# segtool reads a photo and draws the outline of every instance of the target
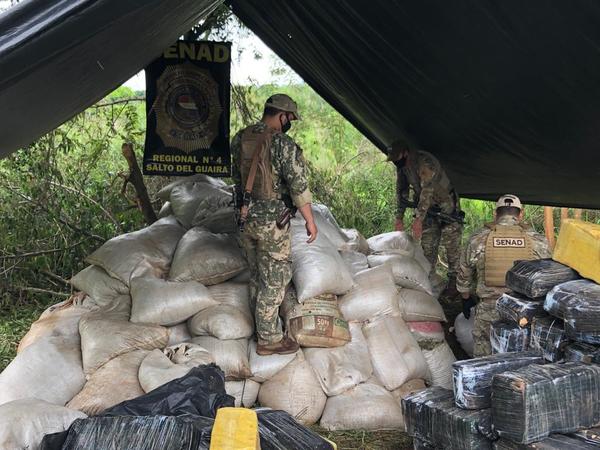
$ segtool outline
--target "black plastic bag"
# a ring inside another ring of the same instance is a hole
[[[503,439],[497,441],[494,446],[494,450],[527,450],[531,449],[540,450],[563,450],[567,449],[572,450],[586,450],[597,449],[598,445],[591,444],[572,436],[556,434],[537,442],[530,444],[519,444]]]
[[[300,424],[289,414],[283,411],[258,408],[257,411],[258,416],[261,450],[332,450],[332,445],[316,433]]]
[[[577,280],[560,284],[552,289],[547,295],[544,304],[545,310],[564,321],[566,331],[569,336],[579,341],[590,343],[600,344],[600,285],[588,280]]]
[[[529,347],[530,331],[529,327],[522,327],[512,321],[501,320],[492,322],[490,330],[490,342],[493,354],[497,353],[518,352],[526,351]]]
[[[189,414],[204,417],[215,418],[217,409],[224,407],[234,407],[234,397],[225,394],[224,375],[220,368],[212,364],[194,368],[186,375],[163,385],[140,397],[120,403],[104,411],[101,415],[106,416],[139,416],[162,415],[168,416]]]
[[[587,363],[600,363],[600,348],[589,344],[576,342],[568,345],[565,347],[564,356],[564,361],[573,361]]]
[[[544,298],[531,299],[521,294],[509,292],[504,294],[497,300],[496,309],[501,319],[509,320],[514,322],[523,327],[530,325],[533,317],[543,317],[548,315],[544,309]]]
[[[541,351],[543,356],[547,361],[554,362],[561,360],[564,354],[564,349],[569,342],[569,340],[564,329],[561,319],[545,318],[534,318],[532,323],[529,347],[530,350]]]
[[[600,424],[600,366],[571,362],[561,364],[531,365],[514,371],[502,373],[494,376],[492,384],[492,415],[494,428],[500,436],[518,443],[527,444],[541,440],[555,433],[568,433]]]
[[[516,261],[514,265],[506,274],[506,285],[509,289],[522,294],[530,298],[542,297],[556,285],[579,278],[577,272],[567,266],[550,259],[540,259],[542,260],[522,261]]]
[[[467,360],[453,362],[453,376],[454,394],[456,405],[465,409],[482,409],[491,407],[491,390],[492,378],[496,374],[534,364],[541,364],[545,361],[538,352],[516,352],[512,353],[505,353]]]

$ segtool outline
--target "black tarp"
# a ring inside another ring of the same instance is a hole
[[[404,136],[416,145],[437,155],[446,167],[458,191],[464,196],[494,200],[505,192],[517,193],[525,202],[600,208],[600,54],[600,3],[593,0],[505,0],[405,1],[383,0],[313,0],[293,1],[271,0],[229,0],[236,15],[318,92],[382,150],[397,138]]]
[[[220,4],[223,0],[26,0],[0,15],[0,157],[28,144],[99,100],[133,75],[159,55],[163,50]]]

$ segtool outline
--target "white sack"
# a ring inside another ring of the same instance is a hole
[[[170,202],[166,201],[162,206],[157,216],[159,219],[173,215],[173,213]]]
[[[68,403],[67,407],[81,411],[89,415],[95,415],[124,401],[133,399],[145,394],[138,380],[138,371],[141,363],[149,352],[145,350],[138,350],[116,357],[108,362],[92,374],[82,390]]]
[[[414,379],[408,381],[398,388],[392,391],[392,394],[398,403],[401,405],[401,401],[407,397],[415,393],[423,390],[427,388],[424,380],[420,379]]]
[[[379,315],[398,313],[398,291],[395,285],[391,267],[387,265],[383,265],[358,273],[354,279],[355,285],[348,293],[339,298],[339,307],[345,319],[351,321],[364,321]]]
[[[297,355],[301,350],[295,353],[283,355],[277,354],[267,355],[263,356],[256,353],[256,342],[252,339],[249,344],[249,362],[253,380],[260,383],[267,381],[289,364]]]
[[[196,336],[210,335],[222,340],[226,340],[248,338],[254,334],[254,320],[251,314],[248,314],[233,306],[224,304],[213,306],[201,311],[188,320],[188,327],[191,333]]]
[[[439,299],[440,296],[446,287],[447,283],[440,275],[435,272],[431,272],[429,276],[430,281],[432,286],[432,294],[435,299]]]
[[[427,378],[428,371],[426,362],[416,341],[399,315],[379,316],[361,327],[367,342],[375,376],[390,391],[399,387],[407,381],[416,378]]]
[[[169,338],[167,345],[172,346],[186,342],[192,339],[192,336],[189,331],[187,327],[187,323],[182,323],[177,325],[169,327],[168,326]]]
[[[444,341],[430,350],[426,349],[421,350],[427,363],[429,371],[429,378],[427,378],[431,385],[436,386],[440,386],[447,389],[453,389],[453,374],[452,365],[456,360],[456,359],[449,345]]]
[[[396,254],[408,256],[414,256],[416,246],[417,246],[413,238],[407,232],[401,231],[394,231],[381,234],[372,237],[367,240],[368,245],[371,253],[376,254]]]
[[[386,264],[391,266],[395,282],[399,286],[414,289],[421,290],[431,294],[432,290],[431,284],[429,280],[428,273],[417,262],[413,257],[396,254],[388,254],[384,255],[368,255],[369,267],[375,267]]]
[[[235,399],[235,407],[242,407],[251,408],[256,403],[261,385],[253,380],[247,379],[249,380],[237,381],[229,381],[225,382],[225,389],[227,394],[233,396]]]
[[[49,337],[40,339],[26,348],[13,359],[0,375],[0,404],[24,398],[36,398],[57,405],[63,406],[84,386],[85,378],[83,371],[78,338]]]
[[[151,323],[170,326],[183,322],[197,313],[218,303],[212,299],[208,290],[204,285],[195,281],[183,282],[174,282],[148,276],[142,277],[132,277],[131,282],[131,294],[132,300],[131,321],[138,323]]]
[[[209,292],[211,296],[217,303],[230,305],[235,307],[242,311],[243,313],[252,315],[250,307],[250,294],[248,282],[236,282],[232,280],[217,285],[213,285],[208,287]]]
[[[160,199],[164,201],[169,200],[170,194],[173,188],[180,185],[185,184],[192,184],[198,182],[206,183],[218,188],[224,188],[228,185],[224,181],[218,178],[211,177],[207,175],[203,174],[196,174],[191,176],[179,177],[174,177],[175,179],[170,183],[160,189],[156,196]]]
[[[370,251],[368,243],[364,236],[356,229],[342,229],[342,231],[346,237],[348,241],[339,249],[342,251],[352,251],[359,252],[365,255],[367,255]]]
[[[79,327],[81,339],[81,352],[85,374],[89,376],[108,361],[120,355],[136,350],[152,350],[156,348],[164,348],[168,341],[168,330],[162,326],[147,324],[135,324],[130,322],[106,319],[95,315],[81,319]]]
[[[338,430],[379,430],[390,429],[395,430],[404,429],[404,422],[400,405],[391,394],[384,387],[370,383],[363,383],[339,395],[328,398],[319,426],[331,431]]]
[[[344,250],[339,252],[341,257],[353,278],[357,275],[356,274],[369,268],[367,257],[363,254],[355,251]]]
[[[454,324],[454,330],[457,339],[459,343],[463,349],[469,356],[473,356],[474,345],[473,334],[472,334],[474,322],[475,308],[471,308],[470,318],[467,320],[462,312],[456,317]]]
[[[306,426],[316,423],[322,414],[327,399],[313,370],[300,353],[296,358],[283,369],[269,380],[262,384],[259,394],[259,403],[263,406],[278,410],[286,411],[300,423]]]
[[[228,207],[221,208],[207,214],[205,211],[199,211],[192,222],[192,226],[206,229],[211,232],[216,233],[234,233],[239,229],[235,219],[235,212],[233,207],[227,206]]]
[[[349,323],[352,340],[344,346],[335,348],[304,348],[304,356],[315,372],[322,388],[327,396],[336,396],[369,379],[373,371],[367,345],[361,329],[361,323]]]
[[[131,274],[140,263],[145,262],[161,268],[166,268],[172,260],[177,244],[186,231],[169,217],[159,220],[150,226],[138,231],[125,234],[111,239],[85,259],[87,263],[102,267],[111,276],[117,278],[128,285]]]
[[[44,435],[66,431],[75,420],[88,417],[81,412],[68,409],[64,407],[51,404],[41,400],[28,398],[14,401],[0,405],[0,448],[4,450],[18,450],[23,449],[38,450]]]
[[[91,297],[100,305],[108,304],[117,297],[121,295],[125,295],[129,294],[129,288],[123,282],[116,278],[110,276],[105,270],[98,266],[90,265],[82,270],[72,277],[69,281],[73,287],[77,290],[84,292]]]
[[[352,276],[335,247],[324,234],[318,233],[316,240],[310,244],[305,243],[307,239],[304,219],[294,218],[291,227],[293,281],[297,291],[299,301],[302,302],[308,299],[324,294],[346,294],[353,286]]]
[[[215,359],[216,364],[223,370],[227,381],[247,379],[252,376],[248,359],[248,339],[228,340],[220,340],[211,336],[201,336],[193,338],[191,342],[199,345],[208,351]]]
[[[215,362],[215,358],[205,349],[197,344],[189,343],[182,344],[169,347],[162,351],[158,349],[149,352],[141,363],[138,374],[140,384],[145,392],[149,392],[160,386],[173,380],[184,376],[193,368],[202,365],[210,364]]]
[[[337,249],[342,249],[348,241],[347,237],[339,226],[337,222],[327,206],[320,204],[312,204],[313,217],[319,233],[322,233],[333,245]]]
[[[424,292],[407,288],[399,289],[398,299],[400,311],[403,319],[410,322],[425,321],[445,322],[446,318],[442,307],[438,301],[430,295]]]
[[[199,228],[191,228],[183,237],[179,243],[172,262],[169,278],[176,281],[189,281],[194,280],[208,286],[221,283],[241,273],[248,266],[234,236],[225,234],[215,234]]]
[[[224,190],[204,182],[198,182],[194,183],[185,183],[175,186],[171,191],[169,197],[171,208],[175,216],[184,227],[189,228],[199,212],[209,213],[226,206],[231,202],[232,195]]]
[[[442,326],[440,322],[407,322],[406,323],[410,331],[413,336],[418,342],[427,341],[443,342],[445,339],[445,334]]]

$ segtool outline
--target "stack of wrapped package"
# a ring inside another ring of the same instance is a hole
[[[234,398],[236,407],[259,405],[285,411],[305,426],[319,422],[326,429],[396,429],[404,427],[400,400],[428,385],[452,388],[451,364],[456,360],[445,340],[440,323],[446,320],[429,277],[431,267],[418,244],[405,232],[386,233],[367,240],[356,231],[341,229],[325,205],[313,206],[319,232],[316,242],[307,245],[303,219],[297,217],[291,222],[293,283],[289,287],[279,313],[288,331],[302,348],[295,354],[263,356],[257,354],[248,268],[238,242],[230,187],[215,178],[195,176],[168,184],[158,195],[165,203],[156,222],[141,230],[118,236],[105,243],[85,260],[89,265],[70,279],[76,292],[69,300],[48,308],[33,325],[19,345],[18,355],[0,375],[0,418],[24,407],[14,403],[35,398],[40,408],[29,408],[28,423],[43,423],[34,414],[54,408],[61,419],[47,425],[45,432],[59,431],[83,415],[94,416],[121,402],[135,399],[189,373],[195,367],[216,364],[224,374],[226,392]],[[33,445],[19,440],[15,447]]]

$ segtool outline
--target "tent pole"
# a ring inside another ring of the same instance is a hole
[[[555,244],[554,229],[553,207],[544,206],[544,227],[545,233],[550,249],[554,249]]]

